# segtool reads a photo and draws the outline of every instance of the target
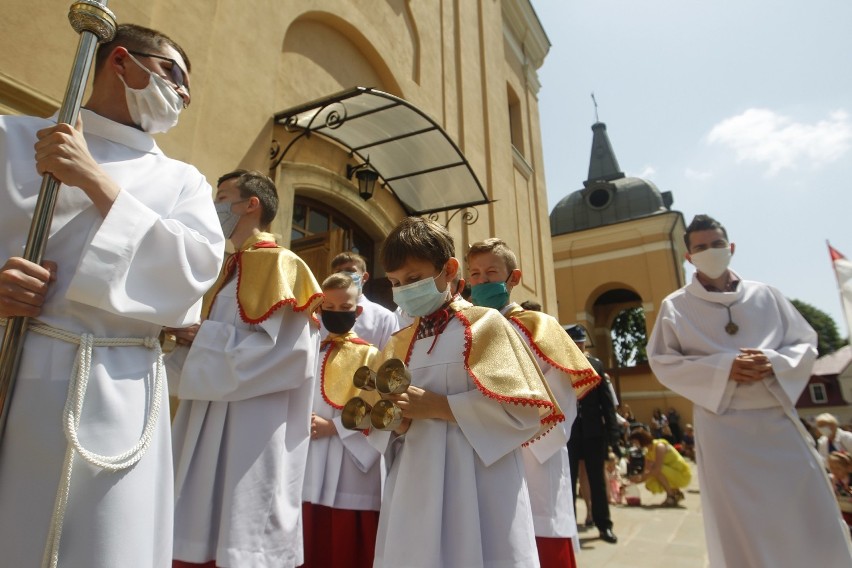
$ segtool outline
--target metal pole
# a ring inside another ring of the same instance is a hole
[[[114,14],[106,8],[107,0],[80,0],[71,5],[68,17],[72,27],[81,34],[70,77],[58,116],[58,123],[76,124],[97,43],[109,41],[114,37],[116,24]],[[7,322],[0,350],[0,444],[4,434],[29,318],[23,317],[10,317]],[[24,254],[26,260],[40,265],[43,259],[60,184],[54,177],[47,173],[43,178],[30,227]]]

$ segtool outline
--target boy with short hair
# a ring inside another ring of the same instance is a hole
[[[309,418],[319,346],[319,329],[314,313],[323,299],[320,288],[307,265],[296,254],[276,244],[274,236],[267,231],[278,210],[278,195],[274,182],[262,172],[237,170],[221,176],[215,198],[223,231],[238,250],[226,262],[217,282],[204,298],[201,323],[187,328],[170,330],[189,351],[174,351],[176,367],[182,355],[178,389],[180,402],[173,425],[175,482],[173,568],[246,566],[292,568],[303,564],[303,540],[301,520],[302,487],[309,442]]]
[[[475,307],[452,294],[451,284],[460,269],[451,235],[441,224],[414,216],[403,220],[388,236],[380,253],[397,305],[416,318],[413,324],[395,334],[381,356],[404,360],[411,374],[411,385],[405,393],[386,396],[402,408],[404,419],[387,455],[390,465],[379,522],[375,567],[433,567],[437,566],[538,567],[530,505],[519,447],[540,433],[542,424],[562,418],[529,351],[502,316],[492,310]]]
[[[373,404],[378,398],[375,393],[363,392],[353,385],[353,375],[361,366],[371,366],[378,353],[377,349],[356,335],[352,330],[363,309],[358,303],[360,289],[348,272],[331,274],[321,285],[324,297],[320,310],[321,320],[329,335],[321,344],[311,422],[311,436],[303,494],[303,519],[305,543],[305,568],[318,567],[368,568],[372,567],[381,498],[380,454],[360,431],[347,430],[341,423],[341,412],[348,399],[358,396]]]
[[[499,310],[511,323],[516,332],[528,343],[547,382],[566,418],[543,439],[522,449],[532,507],[539,558],[542,567],[576,567],[572,539],[577,537],[577,529],[572,506],[572,492],[567,445],[572,423],[577,414],[577,400],[601,380],[586,358],[566,335],[556,319],[539,311],[525,310],[509,300],[512,289],[519,284],[522,275],[515,255],[503,240],[491,238],[472,244],[466,258],[471,287],[471,299],[474,304]]]
[[[347,251],[336,255],[331,262],[331,271],[350,274],[358,289],[358,305],[361,310],[353,329],[361,338],[376,346],[379,350],[383,349],[393,333],[400,328],[396,314],[383,306],[370,300],[363,292],[364,286],[370,279],[365,258],[355,252]]]

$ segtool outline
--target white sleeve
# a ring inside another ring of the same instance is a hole
[[[788,400],[782,402],[788,407],[794,406],[809,380],[811,370],[817,357],[817,334],[793,305],[776,289],[769,287],[778,309],[784,331],[782,345],[775,349],[761,349],[770,360],[775,377]]]
[[[200,297],[211,287],[218,275],[224,251],[224,238],[212,203],[210,187],[199,173],[194,187],[185,188],[177,204],[167,217],[162,217],[127,191],[121,191],[84,252],[67,291],[68,299],[113,313],[163,326],[184,327],[198,321],[200,313]]]
[[[399,330],[399,322],[394,313],[387,310],[382,311],[382,349],[387,343],[393,334]]]
[[[654,374],[661,384],[696,404],[714,413],[722,413],[727,409],[737,384],[729,379],[730,369],[736,356],[735,352],[722,352],[709,355],[686,355],[678,336],[673,308],[668,301],[664,301],[646,347],[650,365]]]
[[[179,388],[179,398],[214,401],[236,401],[301,387],[307,381],[312,380],[319,354],[318,330],[307,313],[295,313],[286,306],[276,310],[267,320],[246,329],[238,328],[230,323],[208,320],[201,324],[183,367]]]
[[[366,473],[372,468],[381,455],[379,451],[372,445],[363,431],[348,430],[343,425],[340,416],[336,416],[332,420],[347,455],[361,472]]]
[[[538,409],[532,406],[524,406],[500,402],[488,398],[479,391],[477,389],[447,396],[451,410],[460,429],[477,454],[487,467],[499,459],[515,450],[534,436],[540,427],[540,419]]]

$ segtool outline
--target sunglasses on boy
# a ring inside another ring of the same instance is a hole
[[[190,89],[188,84],[186,75],[181,67],[175,59],[160,55],[128,50],[130,54],[142,57],[153,58],[163,60],[171,63],[170,67],[166,69],[172,82],[176,85],[178,89],[183,89],[187,95],[190,95]]]

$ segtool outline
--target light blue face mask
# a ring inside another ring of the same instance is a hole
[[[434,281],[443,273],[443,269],[437,276],[423,279],[407,285],[392,288],[394,302],[405,312],[411,316],[420,317],[428,315],[434,312],[450,299],[449,286],[443,292],[438,290]]]
[[[350,272],[348,273],[347,273],[350,277],[353,283],[357,286],[359,290],[362,290],[362,275],[356,272]]]

